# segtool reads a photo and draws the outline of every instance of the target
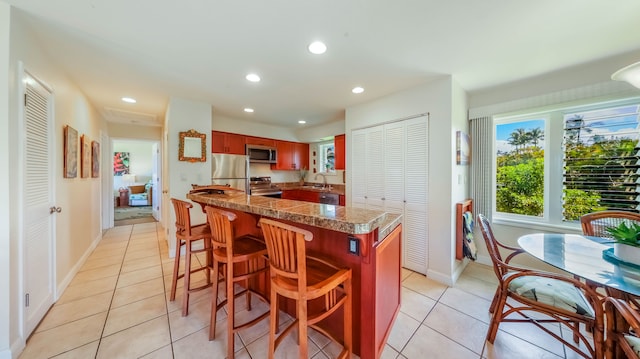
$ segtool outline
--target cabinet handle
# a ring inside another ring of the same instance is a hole
[[[385,200],[385,197],[382,197],[381,200]]]

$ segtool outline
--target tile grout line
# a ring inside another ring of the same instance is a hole
[[[106,326],[112,306],[115,295],[116,289],[117,291],[117,286],[127,253],[130,243],[134,225],[132,225],[129,233],[129,237],[127,240],[127,244],[125,248],[125,252],[120,265],[120,269],[118,272],[118,277],[115,284],[112,295],[111,300],[107,309],[107,315],[104,322],[103,327],[98,340],[98,344],[94,358],[97,359]]]

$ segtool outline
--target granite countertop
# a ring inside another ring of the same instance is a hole
[[[239,192],[223,194],[191,193],[186,197],[196,202],[270,217],[337,231],[350,234],[363,234],[370,233],[379,227],[379,239],[383,238],[402,220],[400,215],[371,210],[333,205],[321,204],[292,200],[271,198],[262,196],[252,196]]]
[[[307,184],[303,185],[286,183],[287,184],[277,184],[284,190],[301,190],[317,192],[326,193],[332,193],[340,195],[345,195],[344,185],[331,185],[329,189],[329,187],[323,188],[319,186],[312,184]]]

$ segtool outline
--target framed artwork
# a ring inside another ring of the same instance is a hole
[[[114,175],[117,176],[121,176],[125,174],[129,174],[129,152],[114,152],[114,163],[113,161]]]
[[[100,144],[96,141],[92,141],[91,144],[91,177],[94,178],[98,178],[99,176],[100,166],[99,162],[100,156]]]
[[[456,136],[456,163],[459,165],[469,165],[471,156],[470,149],[470,139],[469,135],[461,131],[457,131]]]
[[[77,176],[78,160],[78,135],[77,130],[67,125],[64,129],[64,162],[64,178],[74,178]]]
[[[91,143],[86,135],[82,135],[80,139],[81,153],[81,178],[86,178],[90,177],[91,173],[91,162],[92,158],[91,153]]]

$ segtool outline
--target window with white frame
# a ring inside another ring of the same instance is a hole
[[[557,224],[578,220],[583,214],[601,210],[620,210],[640,212],[640,152],[639,99],[558,108],[547,111],[508,117],[496,116],[494,137],[495,169],[494,173],[495,193],[494,211],[497,218],[520,218],[533,221]]]
[[[334,142],[333,141],[325,143],[318,145],[319,158],[317,170],[318,172],[333,173],[335,172],[335,149]]]

